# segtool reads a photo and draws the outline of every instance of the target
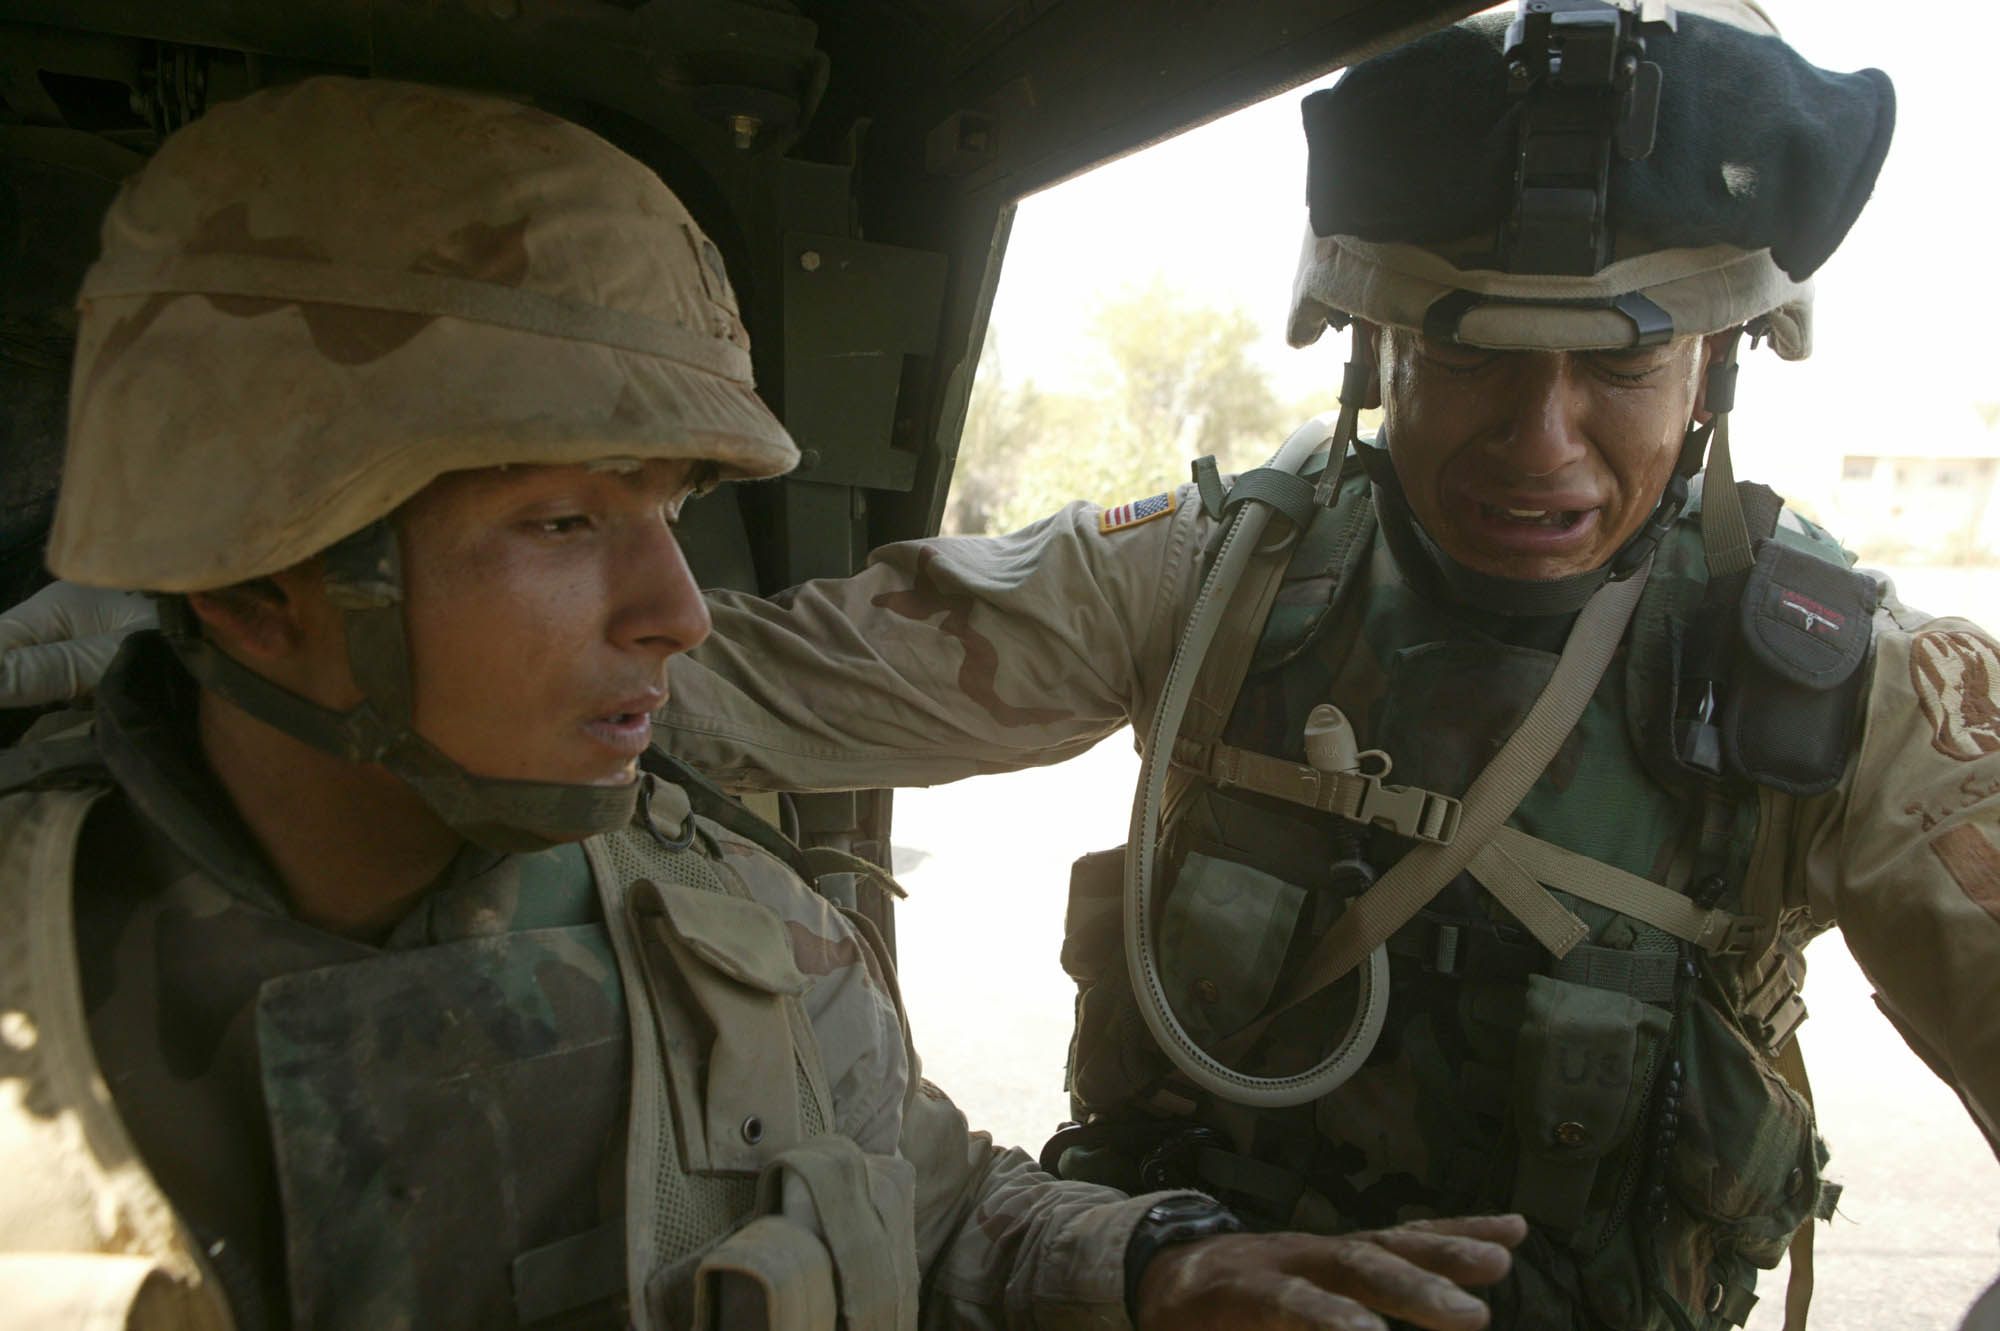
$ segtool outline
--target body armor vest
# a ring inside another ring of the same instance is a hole
[[[1732,769],[1710,773],[1687,761],[1757,749],[1699,733],[1717,718],[1681,697],[1724,657],[1702,638],[1741,588],[1709,588],[1695,504],[1663,541],[1627,639],[1574,731],[1509,822],[1524,833],[1767,925],[1713,956],[1653,926],[1556,890],[1589,936],[1558,960],[1463,873],[1388,942],[1392,980],[1384,1036],[1355,1077],[1311,1105],[1260,1111],[1222,1102],[1175,1077],[1137,1015],[1118,942],[1122,852],[1085,858],[1073,878],[1064,961],[1081,988],[1069,1079],[1078,1126],[1051,1142],[1045,1164],[1120,1187],[1201,1186],[1265,1225],[1333,1231],[1439,1215],[1521,1210],[1534,1224],[1507,1283],[1493,1292],[1496,1327],[1641,1329],[1732,1326],[1748,1316],[1756,1270],[1777,1264],[1798,1226],[1832,1205],[1810,1107],[1773,1068],[1801,1016],[1802,936],[1778,904],[1782,870],[1759,841],[1767,812],[1789,797]],[[1488,617],[1424,601],[1406,584],[1374,526],[1366,479],[1355,472],[1299,541],[1222,738],[1239,749],[1303,764],[1307,713],[1330,700],[1350,719],[1360,748],[1389,754],[1395,782],[1459,798],[1530,709],[1552,672],[1570,623]],[[1167,890],[1157,930],[1163,985],[1189,1035],[1211,1048],[1253,1022],[1344,907],[1412,843],[1397,833],[1177,772],[1161,863]],[[1356,983],[1352,975],[1273,1021],[1239,1066],[1276,1077],[1314,1065],[1348,1022]],[[1778,512],[1775,496],[1764,507],[1772,559],[1803,557],[1847,576],[1843,551],[1823,533]],[[1849,671],[1825,711],[1851,710],[1866,671]]]
[[[253,1007],[262,1086],[283,1209],[291,1323],[300,1326],[769,1327],[890,1331],[915,1326],[916,1291],[910,1166],[828,1134],[835,1115],[784,923],[752,898],[676,788],[641,778],[668,813],[584,842],[603,922],[516,930],[285,971],[262,982]],[[15,1177],[0,1213],[0,1272],[110,1320],[89,1325],[227,1327],[244,1324],[203,1252],[135,1151],[99,1074],[79,999],[71,874],[87,816],[109,787],[96,780],[79,788],[24,791],[0,802],[0,937],[22,953],[0,986],[12,1046],[1,1070],[14,1086],[0,1128]]]

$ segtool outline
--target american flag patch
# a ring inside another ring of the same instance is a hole
[[[1166,492],[1104,510],[1100,513],[1099,528],[1102,535],[1141,524],[1173,513],[1177,507],[1177,496],[1172,492]]]

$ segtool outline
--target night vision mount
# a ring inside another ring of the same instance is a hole
[[[1634,162],[1652,153],[1659,114],[1662,79],[1659,65],[1645,58],[1645,31],[1674,31],[1677,21],[1665,0],[1628,0],[1629,7],[1600,0],[1522,0],[1504,47],[1510,97],[1526,99],[1520,117],[1512,207],[1499,248],[1506,270],[1518,273],[1590,276],[1610,260],[1611,236],[1607,207],[1612,152]]]

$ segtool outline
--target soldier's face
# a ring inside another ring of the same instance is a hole
[[[1643,524],[1672,474],[1688,423],[1706,418],[1697,411],[1709,359],[1722,353],[1731,334],[1684,338],[1656,348],[1614,353],[1495,352],[1435,341],[1399,329],[1363,330],[1376,335],[1380,390],[1391,457],[1413,512],[1439,546],[1456,561],[1480,573],[1511,579],[1546,580],[1588,571],[1604,564]]]
[[[573,466],[490,469],[446,475],[411,500],[399,514],[417,732],[478,776],[570,783],[617,784],[633,779],[637,758],[651,740],[650,714],[666,699],[666,660],[708,636],[709,615],[672,530],[694,478],[687,462],[651,462],[624,471]]]

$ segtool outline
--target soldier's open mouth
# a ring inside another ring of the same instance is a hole
[[[1555,510],[1514,508],[1484,503],[1480,503],[1481,514],[1486,520],[1566,530],[1575,526],[1583,518],[1584,510]]]

